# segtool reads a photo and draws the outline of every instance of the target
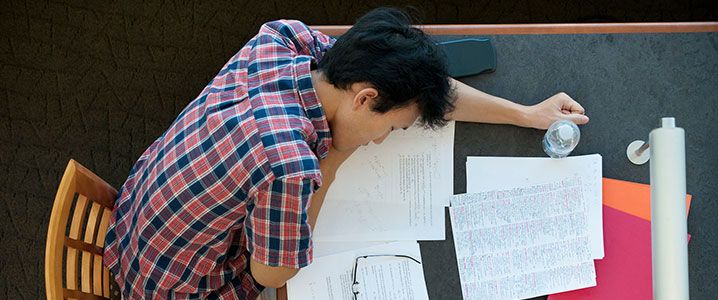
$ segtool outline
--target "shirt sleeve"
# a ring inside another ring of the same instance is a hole
[[[307,55],[311,56],[317,60],[321,60],[325,52],[333,46],[335,39],[324,34],[318,31],[313,30],[303,23],[296,20],[278,20],[263,24],[259,32],[256,46],[260,46],[265,43],[271,43],[284,48],[279,51],[287,51],[294,55]],[[262,38],[263,34],[271,38],[266,37]]]
[[[248,218],[245,223],[248,243],[248,249],[251,254],[251,258],[258,262],[271,266],[279,266],[291,268],[301,268],[310,264],[312,260],[311,228],[308,222],[308,208],[317,180],[312,178],[295,176],[275,179],[270,183],[268,189],[259,189],[255,202],[248,207]]]

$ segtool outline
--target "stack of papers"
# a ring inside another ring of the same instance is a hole
[[[602,228],[601,200],[602,196],[602,157],[598,154],[568,157],[560,159],[523,157],[468,157],[466,162],[467,182],[467,193],[475,193],[495,190],[538,185],[557,181],[569,177],[578,177],[582,180],[581,184],[584,200],[588,214],[588,228],[591,237],[590,242],[591,256],[595,259],[603,258],[604,254]]]
[[[601,226],[601,158],[598,154],[560,159],[530,158],[470,157],[467,162],[467,190],[472,193],[454,196],[451,202],[451,221],[463,295],[465,299],[506,299],[527,298],[596,285],[596,279],[593,259],[603,257],[603,242]]]
[[[313,233],[313,241],[383,241],[406,240],[445,240],[444,207],[448,205],[448,200],[453,193],[453,144],[455,123],[451,122],[439,131],[426,130],[416,126],[408,129],[393,132],[390,138],[378,145],[374,144],[359,149],[341,167],[325,199]]]
[[[312,264],[302,270],[287,283],[288,299],[352,299],[352,271],[355,260],[359,256],[380,254],[390,256],[374,257],[362,261],[357,265],[358,299],[428,299],[422,265],[407,258],[400,258],[392,255],[407,255],[421,262],[421,254],[416,240],[445,240],[444,211],[453,192],[453,149],[455,124],[451,122],[441,130],[433,131],[415,127],[394,132],[391,137],[379,145],[373,144],[359,149],[344,163],[326,196],[313,233],[314,259]]]

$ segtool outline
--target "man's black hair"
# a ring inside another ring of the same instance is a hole
[[[373,108],[375,112],[384,113],[395,108],[402,108],[416,101],[421,114],[420,121],[425,127],[436,128],[446,125],[445,113],[452,111],[455,105],[444,54],[424,32],[412,26],[412,19],[406,12],[395,8],[377,8],[362,16],[346,33],[339,37],[334,45],[323,57],[317,66],[330,83],[341,89],[349,89],[353,83],[366,82],[374,86],[379,92],[379,100]]]

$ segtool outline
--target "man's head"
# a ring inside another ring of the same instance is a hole
[[[389,8],[379,8],[368,13],[359,19],[353,27],[340,37],[319,63],[318,68],[326,81],[344,92],[335,116],[331,122],[334,144],[337,149],[348,149],[372,142],[380,143],[394,129],[410,127],[417,119],[426,127],[437,128],[446,124],[445,114],[453,109],[453,99],[444,54],[427,35],[420,30],[411,26],[411,18],[401,10]]]

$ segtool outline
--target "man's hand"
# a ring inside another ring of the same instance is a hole
[[[565,93],[561,92],[535,105],[526,107],[525,114],[526,122],[524,127],[530,127],[545,130],[554,122],[560,119],[570,120],[576,124],[580,125],[588,123],[589,119],[585,114],[584,108],[577,102]]]

